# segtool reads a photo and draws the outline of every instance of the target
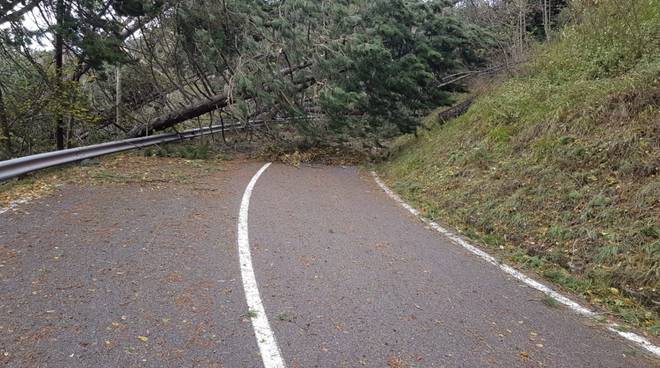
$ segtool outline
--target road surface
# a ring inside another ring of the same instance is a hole
[[[299,168],[274,164],[252,183],[245,229],[238,226],[247,186],[262,163],[227,164],[222,170],[188,182],[156,188],[144,183],[117,185],[68,185],[49,196],[20,206],[18,211],[0,214],[0,366],[15,367],[385,367],[658,367],[659,360],[600,325],[565,308],[547,305],[543,294],[524,285],[425,226],[382,191],[368,172],[350,167],[306,166]],[[249,268],[239,243],[239,232],[247,230]],[[260,353],[271,348],[280,355],[263,359]],[[247,271],[253,272],[255,284],[246,283]]]

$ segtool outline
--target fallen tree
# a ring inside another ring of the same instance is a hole
[[[437,114],[438,120],[441,124],[443,124],[450,120],[458,117],[466,113],[467,111],[473,103],[476,97],[471,95],[470,97],[460,103],[453,106]]]
[[[179,110],[171,112],[151,120],[150,122],[136,126],[127,133],[127,137],[131,138],[145,135],[150,131],[159,131],[173,126],[190,119],[200,116],[204,114],[228,106],[228,96],[225,92],[212,96],[212,97],[204,101],[194,103],[186,106]]]
[[[129,131],[126,135],[129,138],[137,137],[145,135],[149,132],[163,130],[174,126],[178,124],[216,110],[226,107],[231,103],[227,92],[221,92],[202,101],[195,102],[175,111],[170,112],[153,119],[147,123],[138,125]],[[316,82],[315,77],[307,77],[293,83],[296,87],[296,92],[301,92]],[[279,74],[282,78],[287,77],[293,73],[311,66],[311,63],[305,63],[294,67],[281,70]]]

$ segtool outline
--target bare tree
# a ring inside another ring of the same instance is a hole
[[[550,21],[551,15],[552,0],[541,0],[541,8],[543,19],[544,35],[545,33],[546,40],[549,40],[551,29],[551,25]]]

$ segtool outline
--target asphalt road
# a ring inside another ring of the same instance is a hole
[[[515,280],[426,227],[386,195],[367,173],[354,168],[272,166],[260,177],[252,193],[248,222],[252,265],[267,318],[286,367],[657,367],[659,361],[595,322],[543,302],[543,295]],[[0,367],[264,367],[251,321],[254,316],[246,303],[237,248],[237,220],[244,189],[261,164],[243,163],[187,183],[156,190],[144,185],[66,186],[53,195],[20,206],[19,211],[0,214]]]

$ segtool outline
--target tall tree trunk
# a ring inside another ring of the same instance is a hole
[[[194,102],[176,110],[155,118],[144,124],[137,125],[125,135],[130,138],[148,135],[150,130],[154,132],[163,130],[176,125],[182,122],[195,118],[207,113],[226,107],[229,103],[229,99],[226,93],[222,92],[204,99],[203,101]],[[298,92],[303,90],[316,83],[315,77],[306,77],[294,83]],[[284,69],[280,71],[280,77],[285,77],[288,73],[309,67],[312,63],[304,63],[289,69]]]
[[[63,86],[62,82],[63,74],[63,65],[64,29],[65,5],[64,0],[57,0],[56,11],[56,18],[57,26],[55,38],[55,61],[57,85],[57,94],[60,99],[64,96],[62,92]],[[55,136],[57,149],[60,150],[64,148],[64,114],[59,108],[56,114]]]
[[[527,24],[526,26],[527,8],[527,0],[517,0],[518,14],[517,49],[517,61],[521,60],[523,56],[526,37],[526,32]]]
[[[74,121],[73,116],[69,115],[66,120],[65,141],[64,139],[65,145],[65,149],[67,149],[71,148],[71,140],[73,133],[73,127]]]
[[[171,112],[151,120],[146,124],[136,126],[127,133],[127,137],[135,137],[148,135],[149,130],[156,131],[165,129],[173,126],[177,124],[223,107],[227,106],[228,102],[226,93],[220,93],[202,101],[190,104],[176,111]]]
[[[9,123],[7,115],[5,108],[4,99],[2,92],[2,88],[0,88],[0,126],[2,130],[3,139],[6,153],[6,157],[9,158],[12,156],[12,148],[11,135]]]
[[[117,126],[120,126],[121,114],[121,107],[120,107],[122,95],[121,97],[121,72],[120,65],[116,65],[116,92],[115,90],[116,97],[115,102],[116,106],[115,117],[115,122]]]
[[[543,20],[544,32],[546,40],[549,40],[551,28],[550,19],[551,6],[552,0],[542,0],[542,8]]]

